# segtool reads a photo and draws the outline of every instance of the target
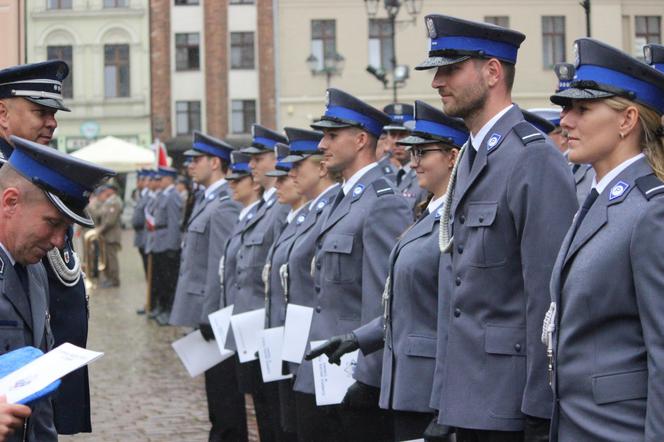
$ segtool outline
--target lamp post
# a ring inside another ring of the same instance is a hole
[[[386,11],[390,26],[392,50],[391,66],[392,74],[392,82],[391,87],[393,91],[393,100],[397,103],[397,90],[398,86],[406,81],[409,75],[409,69],[407,65],[398,66],[396,51],[396,26],[398,22],[397,17],[402,6],[405,6],[408,13],[411,17],[411,22],[414,23],[421,10],[422,6],[423,0],[383,0],[383,7]],[[366,11],[370,19],[376,17],[379,11],[381,0],[364,0]],[[387,88],[388,84],[385,74],[380,72],[370,65],[366,70],[383,83],[384,87]]]
[[[328,57],[324,58],[322,65],[314,54],[312,54],[306,59],[307,64],[313,76],[320,75],[326,75],[326,80],[327,88],[330,88],[331,77],[335,75],[341,75],[345,64],[345,58],[340,54],[335,52],[334,54]]]
[[[590,18],[591,8],[591,4],[590,0],[582,0],[579,4],[584,8],[586,21],[586,36],[589,37],[591,36],[591,32],[590,25],[591,27]]]

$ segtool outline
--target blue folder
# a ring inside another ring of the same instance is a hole
[[[34,347],[27,346],[11,351],[0,356],[0,379],[6,376],[31,362],[44,354],[42,351]],[[28,397],[18,402],[20,404],[27,404],[53,392],[60,386],[61,381],[59,379],[47,386],[47,387]]]

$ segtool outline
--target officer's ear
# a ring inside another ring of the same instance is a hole
[[[449,153],[449,164],[448,166],[450,171],[452,170],[457,160],[459,151],[457,148],[453,148],[448,151]]]
[[[619,125],[618,130],[622,138],[632,133],[636,129],[637,131],[640,130],[639,121],[640,114],[638,109],[635,105],[630,105],[621,112],[621,116],[618,121]]]
[[[0,99],[0,127],[3,131],[3,132],[7,133],[9,124],[9,117],[10,105],[5,99]]]
[[[15,187],[8,187],[3,190],[0,198],[2,214],[6,217],[14,214],[20,200],[20,191]]]
[[[495,58],[491,58],[484,63],[482,71],[483,71],[487,85],[492,88],[499,84],[504,83],[504,70],[502,65],[500,61]]]

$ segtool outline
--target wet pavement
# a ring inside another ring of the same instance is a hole
[[[170,346],[172,342],[185,334],[186,329],[177,327],[160,327],[154,322],[136,314],[136,309],[144,305],[146,288],[141,261],[137,251],[131,246],[132,232],[124,231],[120,257],[121,287],[111,289],[94,289],[90,291],[90,326],[88,348],[105,353],[104,357],[90,365],[92,420],[93,433],[59,437],[62,442],[94,441],[99,442],[191,442],[206,441],[209,428],[203,376],[191,379]],[[250,420],[250,441],[258,441],[251,403],[247,407]]]

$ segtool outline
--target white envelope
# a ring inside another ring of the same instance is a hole
[[[231,316],[231,326],[233,331],[238,357],[241,364],[258,359],[255,354],[259,349],[260,332],[264,329],[265,319],[265,308],[252,311]]]
[[[230,305],[215,312],[208,315],[211,327],[217,344],[222,354],[225,349],[225,345],[229,328],[230,328],[230,321],[233,309],[233,305]]]
[[[288,304],[287,309],[285,323],[284,341],[283,350],[281,358],[283,360],[300,364],[302,361],[306,346],[312,320],[313,312],[313,308],[294,304]]]
[[[337,404],[341,403],[345,395],[347,390],[356,380],[352,377],[357,364],[358,350],[342,356],[340,366],[328,363],[328,357],[324,354],[312,360],[312,366],[314,378],[316,401],[317,406]],[[311,341],[311,349],[315,348],[324,343],[326,341]]]
[[[282,352],[282,348],[284,333],[284,326],[262,330],[259,348],[259,357],[263,381],[264,383],[291,378],[292,374],[282,375],[282,361],[280,357]]]
[[[197,376],[231,356],[233,352],[228,350],[220,351],[215,341],[205,341],[199,329],[176,341],[171,344],[173,348],[185,367],[191,377]]]

